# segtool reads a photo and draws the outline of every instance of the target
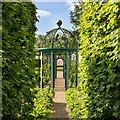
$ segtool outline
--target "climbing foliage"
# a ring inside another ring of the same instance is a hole
[[[31,89],[35,87],[35,75],[34,71],[35,67],[35,50],[34,45],[36,41],[35,36],[36,26],[35,28],[36,18],[36,9],[35,5],[31,2],[3,2],[2,5],[2,56],[3,60],[2,67],[2,89],[3,93],[2,95],[3,113],[2,111],[3,116],[3,120],[25,119],[25,120],[29,119],[30,120],[30,112],[32,111],[33,105],[33,101],[34,95],[31,91]]]
[[[117,120],[120,119],[120,93],[119,95],[120,87],[120,35],[119,37],[120,29],[120,3],[118,2],[114,3],[110,1],[106,3],[100,2],[87,2],[83,4],[83,8],[84,8],[80,21],[80,26],[79,24],[80,32],[80,38],[81,36],[80,45],[80,54],[82,57],[79,67],[79,85],[76,91],[72,92],[75,94],[73,98],[74,99],[75,98],[79,100],[73,104],[79,103],[78,104],[79,108],[76,112],[73,112],[76,108],[72,110],[71,110],[74,118],[83,118],[83,116],[87,116],[85,117],[90,120],[98,119],[102,120],[111,119]],[[70,96],[67,97],[68,101],[72,100]],[[69,107],[73,106],[71,101],[71,106],[69,103]],[[77,114],[81,112],[83,110],[82,114]],[[69,95],[69,90],[68,93]]]

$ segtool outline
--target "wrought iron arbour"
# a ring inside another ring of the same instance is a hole
[[[65,84],[66,91],[68,88],[68,83],[69,73],[68,75],[69,71],[69,53],[71,52],[75,52],[76,56],[76,67],[75,65],[76,69],[76,87],[78,84],[78,53],[79,49],[78,47],[78,43],[74,35],[73,34],[73,33],[66,29],[61,27],[62,23],[62,21],[60,20],[57,22],[58,28],[52,29],[51,31],[47,32],[47,33],[45,37],[44,44],[45,48],[38,48],[39,54],[40,52],[41,58],[39,59],[41,62],[40,61],[41,65],[41,69],[39,69],[39,75],[41,79],[39,79],[39,81],[41,85],[41,87],[43,87],[42,76],[42,56],[44,52],[49,52],[51,55],[51,64],[50,62],[51,66],[51,86],[54,90],[54,84],[56,76],[56,70],[55,53],[65,52],[66,53],[65,66],[63,72],[64,70]]]

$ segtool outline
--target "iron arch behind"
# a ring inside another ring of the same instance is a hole
[[[62,39],[64,41],[63,46],[65,46],[61,48],[78,48],[78,43],[75,37],[72,32],[66,29],[61,27],[60,25],[58,28],[53,29],[48,32],[47,33],[45,37],[46,44],[48,41],[49,43],[50,48],[58,48],[55,46],[58,42],[58,45]],[[60,35],[60,40],[59,38]],[[70,44],[73,43],[75,44]]]
[[[44,43],[47,48],[46,47],[44,48],[38,48],[38,50],[41,55],[41,56],[45,53],[43,52],[47,53],[46,52],[50,53],[50,55],[51,63],[50,61],[51,67],[51,86],[54,90],[55,74],[55,61],[54,63],[55,57],[55,53],[58,52],[65,52],[66,54],[65,58],[66,56],[65,62],[66,66],[65,83],[65,87],[67,91],[68,87],[68,82],[69,74],[68,76],[69,68],[69,53],[71,52],[75,52],[76,54],[76,87],[78,84],[78,52],[79,50],[77,41],[73,33],[64,28],[61,28],[61,25],[58,25],[58,28],[53,29],[48,32],[47,33],[45,37]],[[64,45],[59,47],[60,46],[56,46],[57,42],[61,42],[62,40]],[[42,76],[42,70],[43,69],[39,69],[39,73],[41,73]],[[40,78],[39,82],[42,83],[42,77],[41,75],[41,80]],[[42,67],[42,62],[41,63],[40,67],[41,65]],[[42,60],[42,56],[41,59]]]

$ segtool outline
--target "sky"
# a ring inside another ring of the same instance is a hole
[[[36,5],[38,9],[37,10],[37,16],[40,16],[39,22],[36,23],[37,28],[38,30],[37,29],[37,34],[41,34],[45,35],[46,33],[47,32],[54,28],[57,28],[57,25],[56,24],[58,20],[62,20],[62,24],[63,23],[61,27],[63,27],[69,30],[73,29],[72,28],[72,24],[70,22],[70,14],[69,14],[72,9],[73,11],[73,6],[72,2],[36,2]]]

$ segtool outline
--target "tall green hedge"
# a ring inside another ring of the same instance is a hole
[[[3,83],[2,81],[3,99],[2,97],[3,110],[2,115],[3,113],[3,120],[8,120],[25,119],[25,120],[30,119],[30,115],[29,115],[32,110],[33,106],[33,101],[34,95],[31,91],[31,89],[35,87],[35,79],[34,75],[35,75],[34,71],[35,63],[35,50],[34,45],[36,41],[35,36],[36,26],[35,28],[36,18],[36,9],[35,5],[31,2],[3,2],[2,5],[2,50],[3,54],[2,56],[3,60],[2,67],[2,72],[3,78],[2,76]]]
[[[79,85],[76,92],[76,90],[74,90],[73,99],[70,98],[70,97],[69,93],[70,89],[67,94],[67,99],[69,108],[73,108],[71,109],[72,115],[72,117],[77,119],[84,118],[88,119],[89,120],[116,120],[120,119],[120,2],[116,3],[110,2],[110,1],[106,3],[100,2],[85,2],[83,5],[83,12],[80,21],[80,26],[79,24],[80,32],[80,38],[81,36],[80,45],[80,54],[82,57],[79,67]],[[74,106],[75,102],[77,103],[77,110]],[[70,100],[74,102],[74,104],[69,104]]]
[[[2,117],[2,4],[0,2],[0,107],[1,105],[0,110],[0,120]]]
[[[110,119],[120,119],[120,35],[119,37],[120,31],[120,3],[114,3],[110,2],[104,3],[99,3],[93,2],[95,3],[86,3],[82,6],[84,6],[84,11],[81,17],[80,23],[81,23],[79,27],[80,27],[81,44],[80,49],[81,47],[80,55],[82,55],[82,61],[80,64],[80,80],[85,82],[80,85],[85,85],[85,95],[87,92],[88,98],[88,103],[86,103],[86,105],[88,112],[88,118],[91,119],[101,119],[99,120],[105,119],[103,120]]]

